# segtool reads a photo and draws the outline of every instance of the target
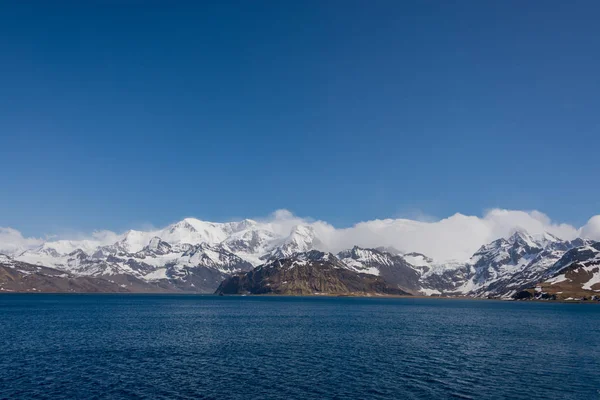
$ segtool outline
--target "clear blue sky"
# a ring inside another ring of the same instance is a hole
[[[0,3],[0,226],[11,226],[29,235],[70,229],[86,231],[100,228],[121,230],[147,223],[160,226],[188,215],[215,221],[265,215],[281,207],[343,227],[367,219],[425,214],[443,218],[456,212],[480,215],[488,208],[539,209],[557,220],[579,225],[600,211],[600,4],[596,1],[320,1],[194,2],[167,7],[167,2],[18,2]]]

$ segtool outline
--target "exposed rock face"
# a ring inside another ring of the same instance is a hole
[[[221,283],[216,293],[221,294],[265,294],[298,295],[326,294],[339,295],[367,295],[376,294],[405,295],[409,293],[387,283],[381,278],[375,275],[359,273],[351,270],[334,255],[317,251],[296,254],[290,257],[271,261],[248,272],[232,276]]]

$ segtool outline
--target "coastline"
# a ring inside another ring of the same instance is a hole
[[[221,295],[213,293],[168,292],[52,292],[30,291],[25,292],[7,291],[0,291],[0,297],[3,295],[50,295],[73,296],[104,296],[108,297],[121,296],[153,296],[160,297],[171,296],[186,297],[223,298],[221,297],[236,298],[244,297],[253,298],[345,298],[370,299],[418,299],[445,300],[452,301],[458,300],[481,301],[508,302],[521,302],[581,304],[600,304],[599,300],[566,300],[562,299],[558,300],[540,299],[516,299],[486,298],[463,296],[436,296],[414,295],[362,294],[303,294],[299,295],[289,294],[235,294]]]

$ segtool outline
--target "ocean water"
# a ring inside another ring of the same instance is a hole
[[[420,299],[176,296],[164,295],[26,295],[0,295],[0,398],[155,399],[468,399],[600,399],[600,305],[548,303]]]

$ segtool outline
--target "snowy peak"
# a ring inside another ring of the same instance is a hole
[[[338,255],[341,259],[360,263],[366,267],[375,265],[378,266],[390,266],[394,264],[394,258],[400,259],[400,257],[391,255],[391,254],[373,249],[366,249],[356,246],[354,246],[351,250],[341,251]]]
[[[322,247],[322,242],[317,237],[313,227],[305,225],[297,225],[292,230],[288,237],[283,242],[283,243],[273,250],[267,257],[276,259],[289,257],[296,253],[305,252]]]
[[[197,221],[189,218],[173,224],[166,228],[159,234],[160,238],[170,243],[187,243],[194,244],[200,241],[205,241],[217,233],[214,232],[208,232],[208,230],[204,229],[205,235],[202,235],[194,225],[200,225],[201,221]],[[212,230],[217,231],[218,227]],[[202,227],[198,226],[201,230]]]
[[[192,247],[175,260],[175,264],[188,267],[206,267],[215,269],[225,273],[231,273],[242,270],[247,270],[253,267],[251,264],[219,245],[215,246],[206,243],[202,243]]]
[[[530,249],[539,248],[543,249],[550,245],[554,243],[559,243],[564,241],[548,232],[544,232],[540,234],[532,235],[526,231],[521,229],[516,231],[506,240],[512,244],[530,248]]]
[[[172,246],[158,237],[154,236],[150,241],[147,246],[144,247],[139,253],[146,255],[164,255],[170,253],[172,250]]]
[[[239,252],[253,254],[260,253],[266,253],[269,246],[273,243],[278,240],[278,236],[274,233],[263,229],[253,229],[249,228],[234,233],[226,239],[223,243],[227,246],[234,252]]]
[[[470,260],[469,264],[476,267],[487,266],[494,268],[509,264],[514,265],[522,263],[524,259],[533,257],[551,243],[555,243],[555,240],[549,240],[550,237],[544,236],[538,240],[526,232],[518,230],[507,239],[501,238],[481,247]]]
[[[44,243],[36,249],[28,250],[21,254],[43,254],[55,257],[61,255],[66,255],[78,249],[80,249],[87,253],[91,253],[99,244],[99,242],[88,240],[75,241],[75,240],[59,240],[55,241],[51,241]]]
[[[526,232],[521,230],[517,230],[513,235],[508,238],[507,242],[513,245],[513,246],[517,246],[532,249],[536,249],[544,247],[539,243],[530,235]]]
[[[234,233],[247,230],[256,228],[259,224],[255,221],[250,219],[244,219],[244,220],[237,222],[231,222],[227,224],[227,229],[230,233]]]
[[[163,234],[172,235],[179,234],[177,233],[192,234],[198,232],[190,222],[186,220],[182,220],[182,221],[176,223],[166,228],[163,232]]]
[[[314,247],[314,245],[320,243],[316,236],[314,228],[310,226],[302,225],[296,225],[292,230],[290,234],[286,240],[285,239],[285,244],[294,245],[302,251],[306,250],[310,247]]]
[[[158,236],[163,240],[171,244],[187,243],[192,244],[206,243],[215,244],[222,242],[236,229],[238,225],[245,226],[249,224],[248,220],[237,223],[216,223],[203,221],[193,218],[187,218],[173,224],[158,232]]]

